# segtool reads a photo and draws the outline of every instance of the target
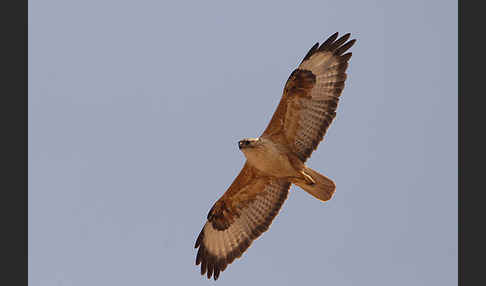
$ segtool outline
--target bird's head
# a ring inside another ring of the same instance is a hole
[[[244,150],[251,148],[254,148],[260,145],[261,144],[261,140],[258,138],[246,138],[239,141],[238,144],[239,149],[243,151]]]

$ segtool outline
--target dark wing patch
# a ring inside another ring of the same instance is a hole
[[[316,77],[311,71],[300,69],[295,69],[291,74],[289,78],[285,87],[284,93],[288,94],[290,96],[306,96],[315,84],[316,82]]]

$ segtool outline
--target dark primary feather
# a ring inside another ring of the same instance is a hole
[[[316,51],[319,46],[319,45],[318,41],[308,52],[303,59],[302,62],[306,60]]]

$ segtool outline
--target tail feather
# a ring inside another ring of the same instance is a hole
[[[331,199],[334,193],[336,188],[335,184],[332,180],[316,171],[309,168],[304,169],[304,173],[310,176],[315,182],[314,184],[305,180],[296,180],[292,182],[310,194],[314,197],[322,201],[327,201]]]

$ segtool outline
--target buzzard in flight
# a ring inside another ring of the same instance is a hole
[[[339,38],[336,32],[320,45],[316,43],[307,53],[298,67],[291,74],[285,85],[282,98],[268,126],[259,138],[247,138],[238,142],[239,149],[244,153],[246,160],[243,168],[228,189],[209,211],[206,222],[195,243],[195,248],[199,248],[196,257],[196,265],[201,264],[201,274],[217,280],[220,274],[235,258],[239,258],[255,239],[267,230],[287,197],[291,183],[295,184],[319,200],[324,201],[330,200],[335,191],[335,185],[332,180],[305,165],[306,161],[317,147],[335,116],[339,97],[343,89],[349,60],[352,54],[346,51],[355,43],[355,39],[348,41],[350,34],[346,34]]]

